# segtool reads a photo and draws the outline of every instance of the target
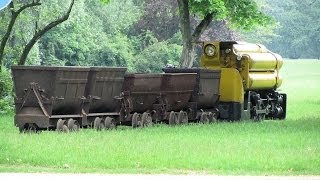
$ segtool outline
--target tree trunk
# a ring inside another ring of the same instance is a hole
[[[180,27],[182,35],[183,45],[183,50],[181,56],[180,62],[180,66],[181,68],[185,68],[189,67],[190,62],[192,62],[193,54],[192,41],[191,30],[189,14],[189,7],[188,0],[176,0],[178,1],[180,20]]]
[[[183,49],[181,57],[180,64],[181,68],[188,68],[192,67],[194,59],[194,43],[196,43],[199,39],[202,33],[206,30],[213,18],[213,14],[211,13],[206,15],[202,21],[200,23],[195,29],[192,35],[191,36],[190,15],[188,1],[189,0],[176,0],[178,1],[180,20],[180,27],[182,35],[183,43]]]
[[[14,11],[14,5],[13,0],[9,5],[9,6],[11,13],[11,18],[8,26],[6,32],[1,41],[0,48],[0,73],[2,69],[2,63],[4,55],[4,50],[10,36],[15,23],[17,18],[22,11],[30,7],[37,6],[41,5],[40,0],[36,0],[38,1],[34,1],[21,7],[16,11]]]
[[[72,0],[68,10],[65,15],[52,22],[47,25],[42,29],[38,31],[36,29],[36,32],[32,38],[27,44],[24,49],[19,61],[18,65],[24,65],[28,56],[28,55],[30,51],[34,45],[38,40],[40,38],[47,32],[53,28],[60,24],[68,19],[72,9],[74,2],[74,0]]]

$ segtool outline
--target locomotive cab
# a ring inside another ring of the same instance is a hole
[[[247,119],[251,118],[256,120],[265,119],[284,119],[286,115],[286,94],[280,93],[276,90],[282,85],[282,79],[279,73],[283,63],[282,57],[279,55],[268,50],[265,46],[258,44],[254,44],[243,42],[230,41],[226,42],[207,42],[203,43],[203,53],[201,57],[201,67],[209,69],[220,70],[221,72],[221,76],[219,90],[220,94],[219,99],[219,104],[220,118],[232,120]]]

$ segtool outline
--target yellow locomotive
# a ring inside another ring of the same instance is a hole
[[[201,57],[201,67],[203,68],[222,71],[221,72],[219,91],[219,104],[218,106],[220,118],[234,120],[251,118],[256,120],[265,119],[284,119],[286,115],[286,102],[287,98],[286,94],[280,93],[275,90],[282,85],[282,79],[279,73],[283,63],[282,57],[279,55],[268,50],[265,46],[258,44],[254,44],[243,42],[230,41],[228,42],[207,42],[203,43],[203,53]]]

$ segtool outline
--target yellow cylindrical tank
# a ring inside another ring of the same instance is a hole
[[[238,42],[238,44],[234,44],[233,47],[235,52],[238,53],[250,52],[263,53],[267,53],[268,51],[268,49],[263,45],[259,44],[255,44],[243,42]]]
[[[247,85],[248,89],[247,90],[267,89],[274,89],[280,87],[282,83],[282,78],[278,75],[277,71],[273,71],[275,72],[251,72],[249,73],[248,86]]]
[[[266,53],[247,53],[242,55],[244,56],[248,56],[249,70],[252,71],[261,71],[276,70],[281,68],[283,64],[283,61],[281,56],[277,54],[268,52]]]

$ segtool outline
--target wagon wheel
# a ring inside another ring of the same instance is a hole
[[[66,121],[61,119],[60,118],[57,122],[56,130],[59,131],[65,132],[69,132],[69,130],[66,124]]]
[[[216,116],[215,118],[215,113],[209,112],[207,116],[208,116],[209,122],[210,123],[216,123],[217,121]]]
[[[143,127],[147,127],[152,125],[153,124],[151,114],[146,112],[145,111],[142,115],[141,119],[142,125]]]
[[[35,124],[27,124],[22,127],[19,127],[19,131],[22,133],[37,133],[39,129],[38,128]]]
[[[79,125],[78,121],[74,120],[71,118],[68,120],[67,126],[70,131],[79,131],[80,126]]]
[[[66,126],[68,125],[63,125],[63,129],[61,130],[65,133],[68,133],[69,131],[68,127]]]
[[[159,115],[157,111],[155,110],[153,110],[151,114],[152,122],[154,123],[158,123],[159,119]]]
[[[106,129],[107,129],[111,130],[116,128],[116,123],[114,119],[115,118],[107,117],[105,119],[105,125]]]
[[[188,116],[186,112],[182,111],[180,111],[178,115],[178,120],[180,124],[188,124]]]
[[[127,118],[128,115],[132,108],[132,104],[130,100],[126,98],[123,98],[121,101],[121,107],[120,111],[124,119]]]
[[[200,123],[205,123],[203,124],[208,123],[209,123],[208,115],[204,112],[202,112],[200,116]]]
[[[20,127],[19,125],[19,129],[20,133],[24,133],[27,129],[23,126]]]
[[[134,113],[132,117],[132,127],[134,128],[141,127],[142,123],[141,122],[141,115],[138,113]]]
[[[169,115],[169,125],[175,125],[176,123],[178,118],[177,117],[175,112],[173,111],[171,111]]]
[[[105,126],[101,118],[97,117],[96,117],[94,121],[94,129],[98,130],[96,131],[102,131],[100,130],[105,129]]]

